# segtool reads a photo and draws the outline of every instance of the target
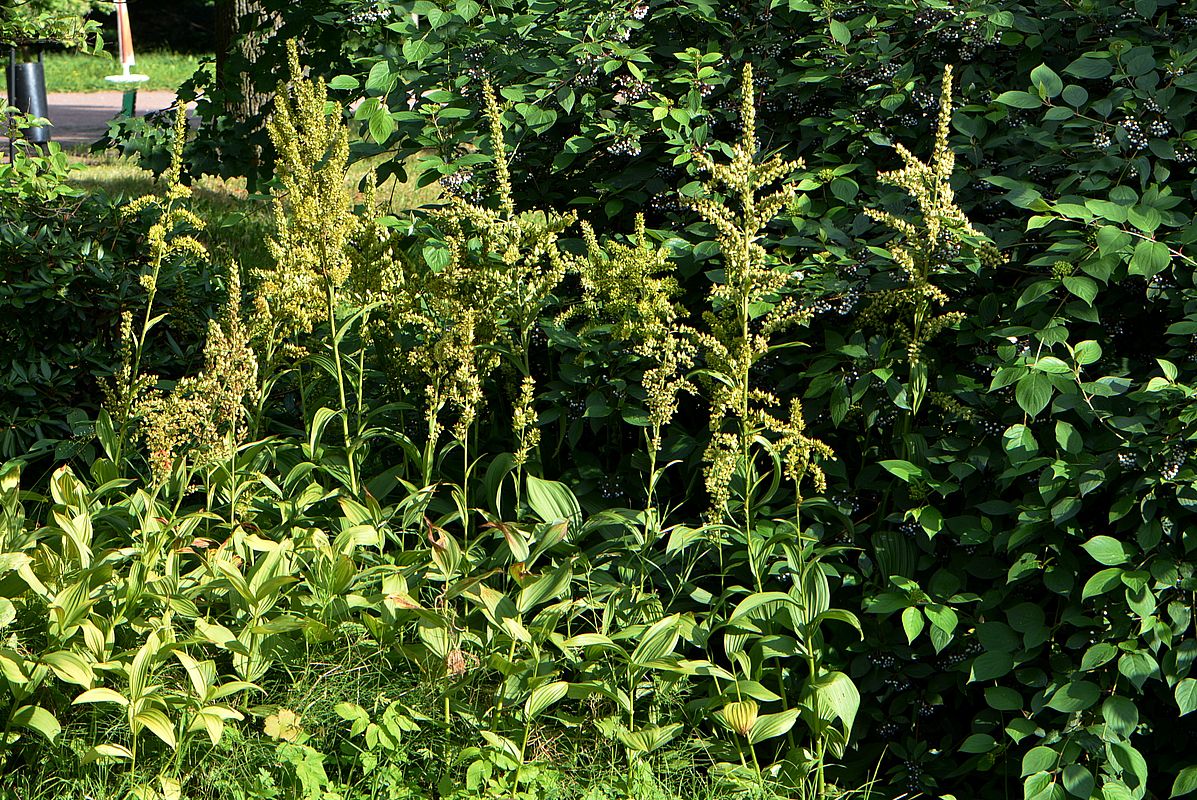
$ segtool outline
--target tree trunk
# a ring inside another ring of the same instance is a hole
[[[281,23],[281,17],[264,10],[262,0],[218,0],[216,11],[216,87],[223,97],[225,114],[236,121],[245,122],[258,118],[266,108],[274,88],[273,82],[265,86],[255,85],[252,68],[261,53],[263,43],[273,36]]]
[[[260,135],[265,125],[277,80],[273,74],[263,77],[255,67],[266,43],[276,34],[282,24],[281,14],[266,10],[263,0],[217,0],[216,9],[215,64],[216,94],[226,119],[245,126],[241,133],[250,148],[249,163],[245,164],[249,190],[255,192],[263,166],[263,143]]]

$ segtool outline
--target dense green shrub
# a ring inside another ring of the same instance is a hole
[[[446,187],[446,206],[406,227],[372,213],[350,222],[343,193],[344,138],[315,118],[319,92],[306,98],[308,133],[284,134],[276,273],[256,276],[253,324],[261,370],[246,443],[229,460],[182,439],[170,479],[118,498],[116,478],[149,471],[129,452],[138,420],[99,429],[107,454],[91,467],[97,493],[134,512],[100,510],[99,540],[70,545],[76,501],[58,498],[53,525],[13,527],[23,549],[95,590],[101,617],[131,590],[152,609],[128,618],[120,658],[163,646],[131,621],[176,614],[218,679],[266,682],[306,659],[298,650],[349,635],[424,676],[420,708],[338,706],[353,736],[375,737],[358,763],[337,747],[336,767],[427,794],[463,782],[469,791],[547,796],[528,743],[569,730],[610,743],[636,777],[682,753],[725,793],[768,786],[815,795],[876,780],[876,792],[1112,800],[1186,794],[1197,786],[1186,735],[1197,694],[1192,525],[1194,340],[1191,23],[1176,3],[1090,4],[700,5],[473,4],[418,5],[419,27],[388,4],[289,21],[310,28],[314,64],[355,63],[331,85],[368,96],[356,112],[374,149],[421,155]],[[280,706],[262,711],[293,797],[328,785],[332,752]],[[133,549],[172,595],[76,562],[84,550],[117,551],[163,524],[206,543],[160,566],[154,542]],[[774,166],[738,136],[755,121],[733,96],[745,61],[760,82],[755,128]],[[469,746],[411,767],[411,725]],[[956,63],[957,101],[936,121],[942,62]],[[178,727],[191,694],[155,704]],[[46,612],[13,580],[25,621]],[[67,707],[58,684],[38,696],[59,713]],[[233,341],[231,322],[208,341]]]
[[[78,449],[88,449],[100,400],[99,381],[111,376],[119,363],[117,349],[120,314],[144,308],[144,293],[139,284],[139,252],[145,241],[145,225],[121,211],[118,198],[87,194],[69,184],[71,165],[56,143],[43,155],[17,138],[14,163],[0,165],[0,212],[7,222],[0,229],[0,302],[11,320],[0,331],[0,455],[6,459],[55,448],[59,459],[70,458]],[[212,290],[206,272],[174,264],[163,274],[164,305],[174,313],[156,337],[157,345],[148,365],[172,378],[188,368],[210,311]]]

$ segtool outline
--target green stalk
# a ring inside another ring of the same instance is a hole
[[[336,327],[335,308],[335,294],[331,283],[326,282],[327,306],[337,380],[341,414],[341,421],[348,467],[350,490],[356,494],[358,490],[356,470],[349,421],[349,409],[346,396],[344,371],[340,352],[338,331]]]

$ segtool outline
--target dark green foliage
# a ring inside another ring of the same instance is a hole
[[[1085,797],[1090,773],[1110,793],[1143,793],[1142,752],[1162,795],[1186,761],[1176,691],[1183,697],[1193,650],[1191,549],[1185,518],[1195,498],[1188,458],[1192,338],[1193,144],[1193,17],[1178,3],[864,5],[647,3],[644,7],[581,3],[473,4],[465,0],[446,10],[425,7],[418,26],[398,13],[373,29],[389,44],[332,85],[368,96],[356,115],[377,145],[434,154],[424,161],[451,191],[488,193],[483,154],[474,154],[478,79],[484,75],[501,87],[515,144],[516,197],[569,201],[593,219],[643,208],[660,222],[679,217],[676,192],[693,194],[689,149],[733,139],[733,78],[744,59],[755,63],[763,101],[759,121],[764,142],[807,160],[806,194],[775,237],[809,268],[822,347],[779,354],[775,375],[781,392],[803,391],[816,431],[842,458],[827,497],[856,523],[844,541],[861,552],[849,565],[858,599],[836,601],[874,613],[851,672],[871,701],[871,729],[860,734],[858,777],[888,748],[883,772],[898,788],[978,793],[977,770],[994,773],[994,791],[1017,791],[1031,747],[1049,747],[1056,756],[1026,765],[1028,797],[1061,790]],[[940,282],[965,321],[928,351],[931,402],[910,415],[903,359],[885,330],[858,327],[859,298],[897,283],[876,249],[881,231],[859,213],[866,206],[903,210],[900,197],[879,192],[874,175],[895,166],[891,142],[926,151],[940,66],[956,64],[960,99],[953,119],[960,204],[1011,256],[1005,268],[950,270]],[[585,459],[607,493],[624,494],[629,463],[618,467],[620,386],[600,356],[565,360],[575,407],[564,441],[595,443],[567,451],[585,502],[602,505],[598,482],[587,484]],[[1134,702],[1143,728],[1108,726],[1104,712]],[[677,456],[694,458],[703,431],[697,424],[673,437]],[[936,609],[951,606],[959,618],[953,637],[934,627]],[[711,252],[702,245],[683,255],[694,274]],[[1127,549],[1106,553],[1097,535],[1115,537]]]
[[[120,314],[144,306],[137,255],[144,241],[145,225],[121,214],[120,198],[84,194],[69,185],[70,166],[56,144],[47,155],[19,152],[14,164],[0,166],[0,210],[6,221],[0,228],[0,305],[7,321],[0,328],[0,457],[10,458],[51,449],[59,461],[83,451],[94,452],[88,443],[95,430],[86,421],[95,417],[101,399],[99,382],[108,378],[119,365],[118,334]],[[165,281],[172,320],[158,332],[158,346],[148,366],[169,379],[189,367],[205,325],[213,294],[206,274],[172,264]]]
[[[795,202],[767,231],[770,259],[803,270],[801,301],[816,315],[808,330],[758,364],[755,376],[782,398],[802,397],[809,433],[833,447],[826,492],[801,505],[803,526],[838,609],[854,611],[864,623],[860,642],[846,629],[811,633],[826,667],[849,675],[863,698],[851,739],[830,778],[841,786],[862,786],[879,766],[879,792],[1045,800],[1166,797],[1196,788],[1189,734],[1197,701],[1194,534],[1197,304],[1194,265],[1194,16],[1177,2],[1008,3],[728,4],[417,3],[418,27],[392,3],[288,17],[288,25],[311,32],[314,72],[341,72],[331,86],[366,99],[357,111],[369,153],[421,154],[428,179],[463,197],[489,198],[491,152],[479,114],[482,76],[500,89],[517,208],[569,205],[597,224],[644,210],[678,267],[692,324],[723,265],[710,233],[679,201],[698,194],[692,149],[725,152],[735,137],[735,78],[748,60],[761,80],[759,126],[765,147],[807,160]],[[452,448],[421,464],[420,392],[380,379],[391,367],[379,357],[353,392],[409,402],[408,409],[386,407],[359,453],[375,510],[331,510],[327,487],[344,485],[344,450],[312,442],[249,457],[284,490],[254,510],[262,530],[376,524],[384,509],[390,547],[430,600],[454,580],[462,629],[517,647],[509,633],[495,633],[495,609],[466,593],[481,585],[518,595],[528,546],[555,537],[548,523],[576,501],[588,518],[578,537],[552,551],[542,574],[564,567],[610,628],[637,630],[676,613],[698,625],[674,642],[680,654],[736,669],[725,624],[756,578],[762,552],[771,589],[794,586],[794,494],[783,484],[760,492],[756,526],[717,537],[686,526],[706,510],[700,476],[709,412],[701,397],[683,396],[659,463],[677,461],[655,489],[671,516],[647,538],[644,363],[602,326],[561,325],[539,322],[524,355],[540,383],[541,448],[530,472],[570,486],[533,499],[533,477],[510,488],[514,369],[485,382],[486,409],[472,437],[468,470]],[[1008,258],[1001,266],[934,243],[923,249],[955,322],[912,359],[892,314],[861,315],[882,292],[906,286],[888,251],[888,232],[862,212],[877,207],[911,219],[909,198],[876,178],[901,165],[892,143],[929,158],[941,66],[955,64],[958,101],[951,122],[958,204]],[[735,740],[709,720],[729,698],[708,679],[688,676],[685,692],[652,707],[659,724],[683,723],[712,749],[699,763],[736,761]],[[523,661],[473,641],[515,699],[532,675],[581,683],[613,665],[602,655],[566,665],[519,646]],[[806,696],[798,658],[776,655],[784,613],[753,623],[750,673],[789,699]],[[369,632],[439,677],[428,616],[424,638],[393,641],[385,602]],[[428,502],[387,498],[403,481],[428,472],[459,487]],[[443,268],[445,231],[425,227],[403,243],[405,256]],[[478,687],[468,677],[443,689],[466,728]],[[780,778],[793,784],[794,748],[764,744],[751,753],[784,765]],[[493,742],[467,757],[499,774],[512,768]],[[591,620],[556,609],[535,635]],[[344,610],[320,587],[328,605],[302,611],[325,626]],[[495,527],[469,539],[471,502]],[[465,561],[452,563],[447,530],[467,544]],[[579,294],[567,280],[554,301],[568,308]],[[638,682],[647,697],[674,685]],[[514,538],[503,515],[525,516]],[[321,384],[304,397],[311,420]],[[310,503],[295,496],[313,474]]]

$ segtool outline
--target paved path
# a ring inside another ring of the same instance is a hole
[[[53,124],[51,132],[52,139],[66,147],[87,146],[107,133],[108,121],[121,111],[123,93],[119,91],[105,91],[92,93],[49,93],[47,97],[49,112],[48,117]],[[136,109],[138,116],[170,107],[175,102],[175,93],[171,91],[139,91]]]

